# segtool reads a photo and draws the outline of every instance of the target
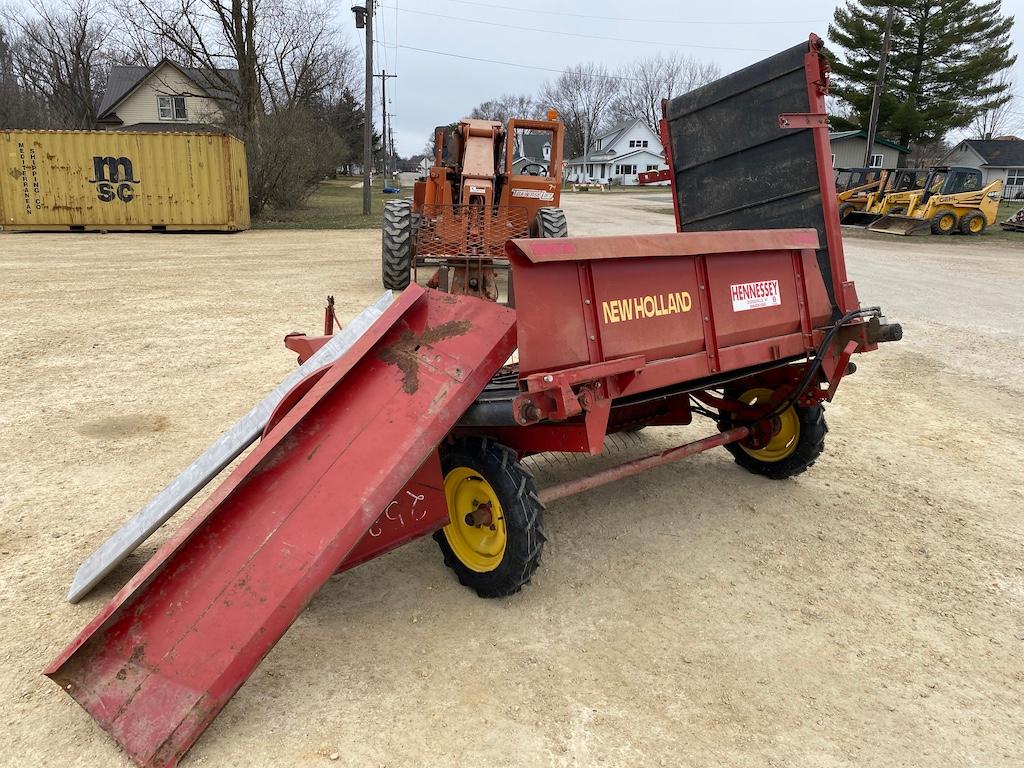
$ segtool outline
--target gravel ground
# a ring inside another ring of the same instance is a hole
[[[964,246],[934,238],[868,239],[850,233],[848,264],[864,304],[880,304],[907,329],[905,340],[863,357],[827,412],[831,428],[826,453],[810,472],[793,481],[771,482],[744,473],[722,449],[550,506],[545,561],[530,587],[511,599],[485,602],[457,584],[428,538],[330,581],[182,762],[209,766],[809,766],[1019,766],[1024,764],[1024,591],[1022,447],[1012,420],[1024,389],[1024,244]],[[0,403],[0,763],[23,766],[128,765],[115,744],[40,671],[156,548],[165,530],[78,606],[62,600],[76,567],[102,540],[288,371],[295,359],[280,343],[286,331],[318,329],[323,295],[334,293],[343,319],[379,294],[379,235],[374,232],[260,232],[228,236],[108,235],[0,235]],[[667,196],[587,194],[564,198],[574,235],[671,230]],[[644,431],[644,452],[710,431],[698,426]]]

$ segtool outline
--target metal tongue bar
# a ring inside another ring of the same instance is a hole
[[[112,535],[79,567],[67,596],[69,602],[76,603],[128,556],[259,437],[278,404],[297,383],[314,371],[340,358],[365,332],[393,301],[393,292],[387,291],[343,328],[303,364],[286,377],[273,391],[223,434],[169,484]]]

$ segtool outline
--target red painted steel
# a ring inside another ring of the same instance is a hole
[[[573,495],[668,464],[707,450],[744,439],[751,433],[749,427],[737,427],[718,434],[669,449],[653,455],[627,462],[591,475],[577,478],[541,489],[538,493],[541,502],[545,504]]]
[[[387,505],[360,541],[335,572],[348,570],[421,536],[431,533],[448,524],[449,518],[439,455],[436,449],[398,494]]]
[[[507,247],[516,294],[521,375],[531,382],[550,374],[554,382],[558,371],[641,356],[646,364],[624,376],[609,376],[601,382],[609,396],[635,394],[684,381],[803,355],[814,350],[833,311],[813,252],[818,244],[815,230],[759,230],[753,231],[676,233],[637,236],[510,241]],[[735,310],[732,293],[736,285],[771,282],[778,291],[779,303],[751,311]]]
[[[432,461],[437,445],[515,348],[514,311],[484,301],[429,292],[411,285],[354,347],[330,368],[201,507],[45,671],[95,718],[141,766],[174,766],[323,584],[347,559],[374,556],[374,544],[359,545],[384,510],[426,460]],[[390,541],[396,544],[403,534],[391,530]],[[426,483],[439,486],[438,472]]]
[[[819,186],[824,217],[825,236],[832,275],[833,291],[839,311],[844,314],[859,307],[852,281],[848,281],[834,180],[828,125],[827,121],[810,127],[817,165]],[[825,99],[829,88],[829,68],[827,59],[822,52],[825,43],[816,35],[811,33],[808,44],[808,51],[804,57],[804,65],[810,113],[827,114]]]

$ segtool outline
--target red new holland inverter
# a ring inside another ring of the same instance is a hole
[[[199,508],[45,671],[87,710],[141,766],[174,766],[331,575],[431,532],[460,581],[488,598],[512,594],[531,578],[542,554],[544,504],[721,445],[744,469],[777,480],[810,468],[825,446],[824,403],[854,366],[850,358],[902,335],[876,308],[862,308],[846,270],[833,189],[826,116],[827,66],[817,36],[809,41],[665,104],[662,134],[670,165],[678,233],[638,236],[515,240],[505,247],[511,267],[510,306],[411,286],[395,298],[387,295],[335,334],[330,307],[325,337],[289,336],[286,341],[303,366],[202,455],[83,564],[68,597],[77,600],[258,437],[260,441]],[[521,459],[551,450],[598,454],[608,434],[653,425],[688,425],[695,414],[709,419],[709,437],[539,489]]]

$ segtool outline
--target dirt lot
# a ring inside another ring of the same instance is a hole
[[[718,451],[551,506],[545,562],[531,586],[510,600],[483,601],[456,584],[429,538],[330,581],[185,759],[187,766],[292,766],[1019,766],[1024,764],[1024,500],[1021,440],[1014,420],[1024,393],[1024,235],[1018,247],[850,236],[849,265],[864,303],[878,303],[906,325],[906,340],[863,358],[828,412],[831,431],[825,457],[797,481],[771,482],[748,475]],[[77,566],[104,538],[288,371],[295,358],[280,345],[285,331],[317,329],[324,294],[336,294],[341,315],[348,318],[380,292],[376,232],[261,232],[231,236],[91,235],[0,235],[0,360],[0,463],[0,763],[19,766],[128,765],[113,742],[40,671],[155,548],[160,536],[79,606],[62,599]],[[571,231],[580,234],[671,229],[664,195],[568,195]],[[710,430],[704,425],[644,432],[644,451]]]

